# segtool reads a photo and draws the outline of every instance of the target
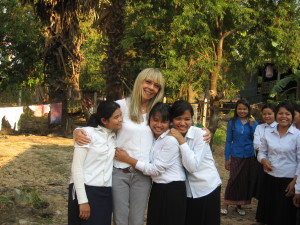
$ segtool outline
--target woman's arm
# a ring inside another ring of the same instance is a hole
[[[71,172],[74,183],[75,188],[79,206],[79,217],[82,219],[87,220],[90,216],[90,207],[88,203],[88,199],[86,193],[84,182],[83,168],[84,162],[85,161],[88,150],[88,148],[80,147],[75,147],[74,152],[72,166]]]
[[[76,143],[81,146],[85,145],[89,143],[90,143],[91,140],[90,139],[87,135],[86,131],[82,129],[78,128],[80,129],[75,129],[73,132],[73,138]]]
[[[261,127],[259,126],[257,126],[254,133],[254,138],[253,142],[254,148],[257,152],[258,151],[261,144],[261,140],[262,136],[261,131]]]
[[[134,167],[135,167],[138,161],[134,158],[130,157],[128,153],[124,150],[120,148],[117,148],[117,149],[115,153],[115,159],[119,161],[127,163]]]
[[[212,137],[212,135],[209,129],[205,127],[204,127],[202,128],[201,129],[206,132],[203,134],[203,138],[204,142],[208,143],[208,145],[211,141]]]
[[[129,156],[128,154],[118,150],[116,151],[117,153],[115,157],[117,160],[129,163],[131,165],[142,172],[146,175],[155,176],[159,175],[165,172],[166,169],[173,165],[177,157],[179,157],[179,146],[177,140],[174,138],[168,138],[168,139],[164,144],[162,148],[157,151],[159,151],[154,158],[152,163],[147,162],[139,161]]]
[[[194,137],[193,149],[191,149],[189,145],[186,142],[186,141],[179,131],[173,128],[172,128],[170,132],[170,135],[174,136],[176,138],[180,145],[180,150],[182,158],[182,162],[187,171],[191,173],[198,171],[206,151],[210,151],[210,148],[208,144],[204,142],[203,137],[203,131],[199,129],[195,130]]]
[[[272,165],[268,159],[267,154],[268,156],[268,148],[267,141],[265,136],[265,134],[261,140],[261,143],[257,158],[257,159],[263,166],[263,168],[265,172],[269,172],[272,171]]]

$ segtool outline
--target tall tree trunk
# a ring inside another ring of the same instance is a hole
[[[53,1],[47,5],[43,4],[40,0],[36,5],[37,11],[46,25],[45,32],[45,47],[44,56],[45,60],[44,62],[45,68],[46,82],[49,86],[49,97],[50,103],[62,102],[62,125],[61,130],[65,135],[68,131],[69,133],[67,125],[70,124],[68,120],[68,101],[71,99],[80,99],[79,84],[79,79],[80,65],[82,58],[80,52],[80,48],[82,40],[82,35],[79,28],[79,24],[76,13],[76,7],[74,1]]]
[[[111,4],[107,6],[109,13],[107,21],[106,28],[105,32],[108,38],[108,45],[106,46],[107,58],[104,62],[105,71],[106,77],[106,87],[107,99],[111,100],[115,100],[119,99],[123,97],[123,82],[126,82],[125,61],[125,55],[123,50],[120,46],[120,44],[123,39],[125,26],[124,21],[125,8],[126,0],[111,0]]]

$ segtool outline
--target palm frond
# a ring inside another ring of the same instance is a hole
[[[283,90],[287,85],[290,82],[294,80],[295,80],[295,75],[291,75],[291,76],[286,77],[276,82],[276,83],[271,90],[270,94],[269,96],[273,98],[274,97],[278,94],[283,91]]]

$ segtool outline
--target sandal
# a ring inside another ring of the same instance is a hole
[[[228,210],[226,209],[221,209],[220,211],[222,215],[227,215],[228,214]]]
[[[242,209],[237,207],[236,210],[236,211],[239,215],[244,216],[246,214],[245,210]]]

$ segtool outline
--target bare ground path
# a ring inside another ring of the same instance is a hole
[[[72,155],[72,140],[66,138],[46,136],[27,136],[21,135],[17,136],[5,135],[0,136],[0,225],[35,224],[39,225],[46,224],[64,225],[67,224],[67,193]],[[246,216],[240,216],[234,211],[234,207],[231,207],[228,215],[221,217],[222,225],[249,225],[254,222],[256,203],[255,199],[252,205],[245,207],[247,212]],[[214,155],[223,183],[222,188],[222,197],[228,177],[228,173],[224,168],[223,147],[216,147]],[[21,190],[25,193],[33,193],[26,195],[28,201],[22,200],[14,201],[14,197],[19,198],[15,193],[15,189]],[[37,205],[33,203],[42,203]]]

